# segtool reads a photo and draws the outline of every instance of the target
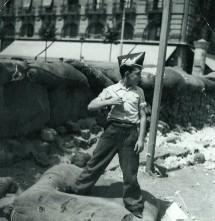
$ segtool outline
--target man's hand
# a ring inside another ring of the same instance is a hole
[[[135,145],[134,151],[138,154],[143,151],[144,147],[144,142],[143,141],[138,139]]]
[[[124,103],[122,98],[120,97],[113,97],[115,98],[108,99],[108,104],[111,105],[122,105]]]

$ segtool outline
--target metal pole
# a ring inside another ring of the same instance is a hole
[[[82,55],[83,45],[83,41],[81,41],[80,56],[80,60],[82,60]]]
[[[45,63],[47,60],[47,42],[48,40],[46,38],[45,43]]]
[[[169,23],[170,11],[171,0],[164,0],[162,19],[161,32],[158,58],[157,71],[155,83],[154,94],[153,99],[152,112],[150,128],[149,136],[148,149],[146,167],[146,172],[150,172],[153,171],[153,165],[156,141],[157,127],[159,116],[160,105],[162,93],[163,79],[164,69],[165,65],[166,51],[168,36]]]
[[[181,34],[181,40],[182,42],[186,42],[187,36],[187,26],[188,20],[189,10],[190,0],[185,0],[184,3],[184,13],[182,25]]]
[[[120,46],[120,50],[119,55],[121,56],[123,52],[123,43],[124,35],[125,21],[125,0],[123,2],[123,11],[122,20],[121,31]]]
[[[187,32],[189,11],[190,0],[184,0],[184,12],[182,25],[181,32],[181,39],[180,39],[182,42],[186,42],[187,38]],[[183,69],[184,61],[184,49],[182,46],[177,49],[179,49],[179,53],[177,65]]]

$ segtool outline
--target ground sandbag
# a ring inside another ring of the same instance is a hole
[[[135,221],[140,220],[131,215],[123,206],[110,200],[93,196],[81,196],[60,192],[68,185],[74,186],[74,183],[81,171],[77,166],[62,164],[54,167],[45,172],[38,182],[15,199],[13,206],[13,210],[12,215],[13,221],[26,221],[28,220],[37,221],[41,220],[46,221],[57,221],[62,220],[67,221],[81,221],[85,220],[98,221],[104,220],[105,221],[119,220],[120,221],[131,220]],[[151,212],[149,217],[148,215],[147,220],[151,221],[155,221],[157,217],[155,217]]]
[[[18,187],[17,185],[11,177],[0,177],[0,198],[4,197],[7,193],[12,193],[16,192],[16,191]]]

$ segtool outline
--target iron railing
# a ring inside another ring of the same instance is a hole
[[[79,4],[75,4],[67,5],[65,4],[61,6],[61,14],[67,15],[68,14],[80,14],[81,5]]]
[[[124,6],[125,8],[125,12],[128,13],[136,13],[136,3],[134,2],[129,3],[131,4],[126,4],[126,2]],[[123,12],[123,4],[119,3],[113,3],[113,14],[119,14]]]
[[[104,3],[91,4],[87,3],[85,6],[85,11],[86,15],[93,14],[106,14],[107,10],[107,5]]]

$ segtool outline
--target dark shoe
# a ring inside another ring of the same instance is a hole
[[[143,213],[142,215],[143,211],[142,209],[137,209],[132,211],[131,211],[133,215],[139,218],[143,218]]]
[[[71,186],[66,186],[64,190],[65,193],[76,194],[75,192]]]

